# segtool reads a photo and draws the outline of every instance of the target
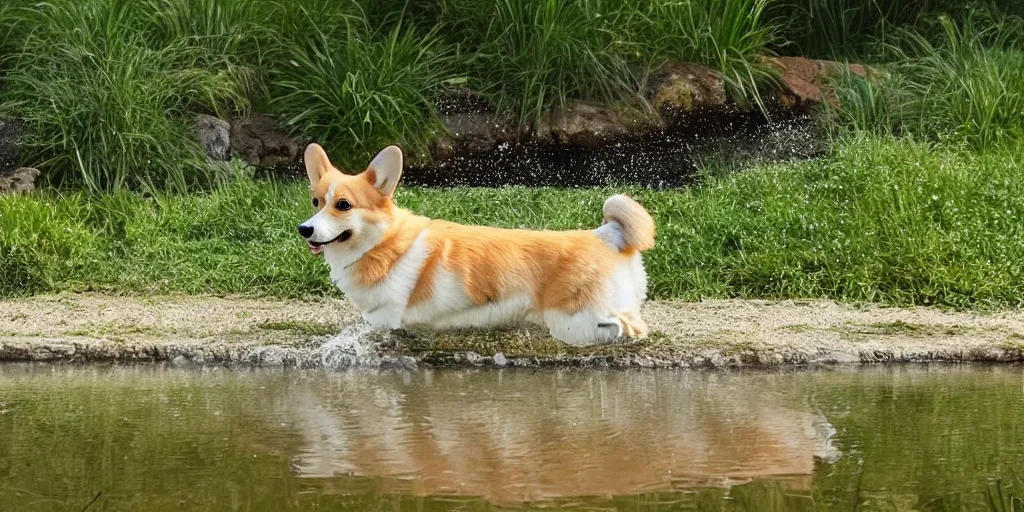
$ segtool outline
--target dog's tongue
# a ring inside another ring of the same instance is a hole
[[[315,254],[320,254],[323,250],[323,246],[315,246],[311,244],[308,244],[309,249],[311,253],[312,254],[317,255]]]

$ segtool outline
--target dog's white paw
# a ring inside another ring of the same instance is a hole
[[[370,311],[361,313],[363,318],[374,330],[398,329],[402,327],[402,321],[401,312],[392,307],[382,306]]]

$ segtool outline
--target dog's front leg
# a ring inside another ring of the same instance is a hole
[[[402,327],[402,322],[403,308],[393,304],[383,304],[362,313],[364,320],[370,324],[372,328],[379,330],[386,329],[398,329]]]

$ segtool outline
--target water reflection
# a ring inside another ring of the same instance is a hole
[[[1024,471],[1024,372],[1020,366],[869,367],[817,372],[566,371],[390,372],[321,372],[46,365],[0,365],[0,511],[79,510],[101,493],[89,510],[430,510],[556,507],[564,509],[699,510],[978,510],[987,507],[987,494],[1001,477],[1003,495],[1024,496]]]
[[[785,397],[737,374],[687,374],[652,372],[446,372],[406,374],[351,373],[331,375],[327,380],[294,387],[282,404],[301,435],[302,443],[293,466],[302,477],[329,478],[339,474],[381,477],[388,490],[407,494],[480,496],[492,502],[509,503],[569,497],[628,495],[702,485],[725,486],[768,477],[786,482],[792,488],[808,491],[816,457],[833,460],[839,455],[829,440],[833,430],[824,417],[788,406]]]

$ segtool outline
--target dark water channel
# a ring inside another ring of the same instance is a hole
[[[107,367],[0,365],[0,510],[372,510],[468,510],[553,508],[584,510],[988,510],[988,492],[1001,488],[1004,499],[1024,492],[1015,475],[1024,476],[1024,369],[1016,366],[877,367],[814,372],[580,371],[374,371],[326,372],[175,369],[161,366]]]
[[[427,165],[412,164],[403,172],[402,183],[408,186],[439,187],[487,187],[520,186],[569,188],[630,185],[657,189],[683,186],[695,182],[702,172],[721,173],[739,170],[755,163],[789,161],[817,157],[827,153],[826,139],[809,109],[772,109],[767,116],[759,111],[728,110],[691,113],[686,122],[665,131],[629,136],[594,147],[533,142],[501,143],[486,151],[456,154],[445,160]],[[306,180],[305,170],[300,163],[276,169],[257,169],[257,178],[277,177]],[[360,170],[347,169],[351,174]]]
[[[735,170],[754,163],[809,158],[822,155],[826,146],[812,116],[806,109],[773,110],[768,117],[758,111],[738,111],[698,113],[691,115],[687,122],[668,131],[629,137],[594,148],[542,143],[498,144],[493,150],[470,155],[459,155],[427,167],[411,167],[402,175],[405,185],[452,187],[457,186],[487,187],[509,186],[583,187],[621,185],[636,185],[653,188],[677,187],[693,182],[702,168],[720,171]]]

